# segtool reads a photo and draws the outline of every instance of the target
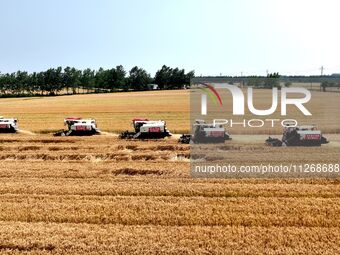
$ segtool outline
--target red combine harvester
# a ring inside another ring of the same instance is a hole
[[[188,134],[184,134],[180,137],[179,142],[184,144],[188,144],[192,142],[196,144],[209,143],[223,143],[227,140],[231,140],[229,133],[228,133],[222,125],[218,125],[208,124],[203,120],[195,120],[195,124],[193,126],[193,130],[194,134],[192,135]]]
[[[96,120],[92,119],[84,119],[77,117],[69,117],[64,120],[64,125],[68,126],[68,130],[61,130],[55,133],[54,136],[88,136],[93,135],[101,133],[100,132],[97,128]]]
[[[168,137],[172,135],[166,127],[166,122],[161,120],[155,121],[151,121],[147,119],[143,118],[136,118],[132,120],[132,124],[134,128],[134,132],[126,131],[125,131],[120,134],[120,138],[123,139],[162,139],[166,137]]]
[[[18,130],[18,120],[15,118],[5,118],[1,116],[0,117],[0,133],[16,133]]]
[[[266,141],[267,145],[275,147],[286,146],[320,146],[323,144],[329,143],[326,138],[322,136],[322,132],[313,125],[295,126],[293,124],[285,127],[283,134],[282,140],[277,139],[269,137]]]

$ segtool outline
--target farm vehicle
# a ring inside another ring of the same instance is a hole
[[[16,133],[18,130],[18,120],[15,118],[5,118],[1,116],[0,117],[0,133]]]
[[[188,134],[184,134],[179,138],[179,142],[185,144],[193,143],[197,144],[206,143],[223,143],[227,140],[231,140],[230,134],[226,131],[223,125],[212,124],[208,124],[203,120],[195,120],[195,122],[193,126],[193,135]]]
[[[69,129],[65,130],[61,130],[55,133],[54,136],[88,136],[93,135],[101,133],[100,132],[97,128],[96,120],[92,119],[84,119],[77,117],[69,117],[64,120],[64,124]]]
[[[323,144],[329,143],[329,141],[323,136],[321,131],[317,129],[314,125],[308,125],[300,126],[288,125],[284,128],[283,133],[282,140],[275,138],[270,137],[266,140],[266,144],[270,146],[276,147],[287,146],[320,146]]]
[[[162,139],[166,137],[170,137],[172,135],[169,131],[166,126],[166,122],[162,120],[154,121],[142,118],[136,118],[132,120],[132,125],[134,129],[134,131],[125,131],[121,133],[119,137],[122,139]]]

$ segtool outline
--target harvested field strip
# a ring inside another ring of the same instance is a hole
[[[14,143],[23,142],[30,143],[34,143],[51,144],[49,143],[56,144],[74,143],[76,142],[75,140],[71,140],[67,138],[63,139],[64,140],[58,139],[26,139],[24,138],[26,137],[22,136],[23,139],[10,139],[12,138],[6,139],[0,139],[0,143]]]
[[[31,143],[24,141],[18,146],[12,145],[0,146],[0,150],[28,151],[45,150],[54,151],[75,150],[79,150],[90,151],[97,150],[105,148],[110,150],[119,151],[127,151],[131,152],[136,151],[147,151],[151,152],[158,151],[190,151],[190,147],[186,145],[177,145],[179,146],[171,145],[162,145],[158,146],[148,145],[144,146],[132,145],[119,145],[107,146],[100,144],[89,146],[82,146],[80,147],[76,145],[62,146],[58,145],[54,146],[48,146],[48,148],[45,144],[37,145],[31,145]]]
[[[13,177],[18,178],[22,177],[29,178],[36,177],[40,179],[49,178],[96,178],[101,179],[103,178],[112,180],[114,175],[124,175],[128,176],[139,175],[140,172],[151,170],[155,170],[164,175],[176,177],[186,177],[189,175],[188,170],[188,163],[181,161],[137,161],[132,163],[131,161],[120,161],[118,165],[117,162],[97,160],[94,159],[90,161],[48,161],[48,165],[46,165],[46,161],[29,161],[25,160],[17,161],[0,161],[0,178]],[[13,167],[13,163],[20,165],[21,168]],[[129,171],[127,170],[132,168],[136,171]]]
[[[263,180],[253,183],[249,182],[219,181],[213,182],[202,180],[197,180],[169,178],[162,179],[157,176],[137,177],[119,177],[115,176],[114,178],[105,178],[101,179],[95,178],[78,178],[80,179],[69,178],[0,178],[0,194],[32,194],[61,195],[76,195],[117,196],[152,196],[187,197],[219,197],[223,198],[243,197],[256,198],[261,197],[268,198],[272,197],[283,198],[338,198],[340,195],[340,185],[334,183],[332,186],[331,182],[327,185],[322,184],[294,183],[283,183],[267,180]],[[64,189],[59,189],[61,185]]]
[[[91,161],[91,162],[106,161],[122,162],[127,161],[179,161],[188,160],[190,156],[190,147],[187,145],[178,145],[176,141],[171,140],[167,141],[127,141],[118,139],[115,137],[102,138],[104,137],[87,137],[83,139],[73,137],[54,139],[28,139],[25,137],[19,137],[22,139],[3,139],[3,144],[0,148],[0,160],[6,161],[47,161],[51,162],[56,161],[78,161],[82,162]]]
[[[25,153],[17,154],[13,153],[9,154],[0,154],[0,160],[11,160],[16,161],[25,160],[31,160],[54,161],[91,161],[95,160],[110,161],[163,161],[173,160],[175,158],[182,159],[184,158],[189,159],[189,153],[182,153],[178,154],[174,153],[162,153],[160,152],[153,155],[149,153],[139,153],[130,155],[129,153],[121,153],[108,153],[104,154],[100,153],[92,154],[66,154],[62,153],[58,155],[53,153],[52,154],[44,153],[35,153],[23,154]]]
[[[220,254],[232,253],[239,250],[241,254],[259,252],[277,254],[318,252],[325,254],[337,254],[340,223],[340,180],[333,179],[191,179],[189,171],[189,146],[177,144],[177,140],[147,141],[127,141],[108,136],[57,139],[55,144],[50,137],[18,137],[19,142],[4,142],[0,147],[0,170],[0,232],[4,241],[0,243],[0,253],[52,254],[57,253],[87,254],[108,253],[109,248],[121,253],[148,252],[152,246],[157,253]],[[234,141],[220,147],[219,153],[224,154],[238,165],[243,164],[249,158],[251,163],[274,163],[288,153],[292,155],[289,162],[322,161],[336,162],[340,154],[339,149],[333,148],[331,153],[327,145],[321,151],[315,148],[269,148],[258,142],[249,144]]]
[[[128,226],[107,224],[107,225],[74,224],[70,223],[59,224],[53,223],[42,223],[0,222],[1,239],[5,240],[1,249],[2,252],[10,251],[15,254],[23,250],[28,254],[37,254],[42,247],[49,247],[53,253],[62,253],[66,251],[70,254],[94,254],[111,252],[109,254],[136,254],[137,252],[145,254],[225,254],[298,254],[304,254],[312,251],[317,254],[338,254],[340,250],[338,244],[340,240],[340,236],[337,228],[305,227],[259,227],[219,226],[210,227],[200,226]],[[201,245],[212,239],[207,246]],[[243,240],[242,244],[238,240]]]
[[[286,227],[291,226],[318,227],[340,227],[340,203],[339,199],[309,198],[300,199],[292,198],[199,198],[143,197],[116,197],[82,196],[68,196],[24,195],[0,195],[1,211],[0,209],[0,221],[51,222],[105,224],[142,225],[183,226],[191,225],[208,226],[276,226]]]

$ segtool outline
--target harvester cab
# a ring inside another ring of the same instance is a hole
[[[166,122],[162,120],[155,121],[151,121],[147,119],[140,118],[136,118],[132,120],[132,124],[134,129],[134,132],[126,131],[121,133],[120,138],[125,139],[160,139],[171,136],[172,135],[166,127]]]
[[[68,127],[68,130],[61,130],[54,134],[56,136],[88,136],[93,135],[101,133],[100,132],[97,128],[96,120],[92,119],[84,119],[77,117],[69,117],[64,120],[64,125]]]
[[[315,125],[310,125],[296,126],[293,124],[291,125],[287,124],[283,131],[282,142],[278,139],[274,139],[269,137],[266,141],[267,144],[275,147],[284,146],[320,146],[323,144],[329,143],[325,137],[323,137],[322,132],[317,129]]]
[[[208,124],[203,120],[196,120],[193,126],[193,135],[184,134],[180,137],[179,142],[182,143],[187,144],[191,142],[199,144],[202,143],[223,143],[227,140],[231,140],[230,135],[225,129],[223,125],[209,124]]]
[[[5,118],[1,116],[0,117],[0,133],[16,133],[18,130],[18,120],[15,118]]]

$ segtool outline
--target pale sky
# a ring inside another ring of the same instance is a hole
[[[340,72],[340,38],[339,34],[340,14],[340,1],[334,0],[315,1],[311,0],[209,0],[174,0],[170,1],[150,0],[22,0],[0,0],[0,26],[1,30],[0,45],[0,72],[13,72],[18,70],[41,71],[51,67],[64,66],[73,66],[77,68],[110,68],[121,64],[128,70],[136,64],[153,74],[164,64],[174,67],[184,68],[188,71],[195,70],[196,75],[240,75],[242,71],[244,75],[264,75],[266,71],[292,75],[307,74],[321,74],[319,69],[323,64],[326,74]]]

